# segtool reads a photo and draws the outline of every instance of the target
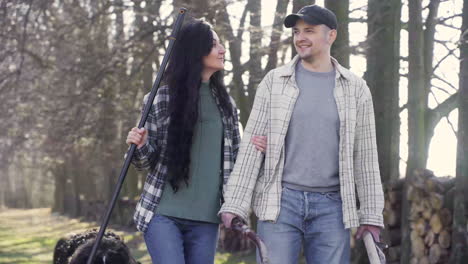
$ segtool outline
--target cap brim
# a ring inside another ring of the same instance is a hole
[[[284,21],[284,25],[286,28],[290,28],[295,26],[296,22],[300,19],[303,19],[303,15],[299,14],[291,14],[287,16]]]

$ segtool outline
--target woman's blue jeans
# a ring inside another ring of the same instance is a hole
[[[153,263],[158,264],[210,264],[214,263],[214,259],[218,237],[218,224],[183,219],[159,215],[155,215],[149,224],[148,229],[144,235],[145,242]]]

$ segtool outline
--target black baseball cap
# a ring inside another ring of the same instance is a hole
[[[298,11],[298,13],[289,15],[285,18],[284,23],[285,27],[288,28],[294,27],[296,23],[299,19],[303,19],[307,24],[314,25],[318,25],[323,24],[327,26],[331,29],[337,29],[338,25],[336,16],[333,12],[326,8],[321,7],[317,5],[309,5],[305,6]]]

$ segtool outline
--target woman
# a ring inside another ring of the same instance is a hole
[[[217,241],[219,220],[217,214],[220,208],[222,197],[222,189],[233,167],[240,141],[237,111],[224,86],[222,76],[225,50],[218,37],[209,24],[200,20],[196,20],[181,28],[165,76],[166,86],[160,87],[154,101],[144,129],[133,128],[129,133],[126,142],[137,144],[137,149],[132,162],[138,169],[149,169],[143,192],[138,203],[134,217],[138,229],[144,233],[144,238],[149,252],[154,263],[187,263],[202,264],[213,263]],[[266,144],[261,140],[256,143],[258,149],[264,149]]]

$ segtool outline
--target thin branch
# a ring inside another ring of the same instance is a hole
[[[409,31],[408,30],[409,23],[407,22],[401,22],[401,30]]]
[[[458,30],[459,30],[461,29],[452,25],[447,24],[443,22],[441,22],[437,24],[439,25],[453,29]]]
[[[248,4],[246,4],[246,5],[243,12],[241,17],[239,26],[237,34],[237,38],[240,40],[241,40],[244,32],[244,26],[246,18],[248,11]]]
[[[429,92],[436,102],[438,106],[439,104],[440,106],[440,102],[439,101],[432,90],[429,91],[431,92]]]
[[[455,49],[450,49],[448,53],[441,59],[440,59],[437,63],[433,68],[433,72],[435,72],[442,62],[451,55],[454,54],[455,51],[459,49],[457,48],[453,48]]]
[[[432,87],[437,89],[449,95],[453,94],[449,92],[445,89],[441,87],[435,85],[431,85]]]
[[[349,18],[349,23],[367,23],[367,19],[363,17],[358,17],[360,18]]]
[[[366,50],[363,46],[358,44],[359,45],[354,45],[349,47],[349,50],[351,54],[356,55],[366,55]]]
[[[367,4],[362,6],[361,6],[350,10],[349,13],[350,14],[357,11],[367,11],[368,4],[367,6]]]
[[[400,161],[402,161],[406,164],[407,164],[407,160],[403,159],[400,155],[400,159],[399,157]]]
[[[448,85],[455,90],[458,90],[454,85],[442,78],[436,74],[434,72],[433,76],[434,78],[443,82]]]
[[[283,25],[282,21],[287,9],[288,4],[283,2],[282,0],[278,0],[277,3],[274,21],[273,23],[271,36],[270,39],[270,46],[267,52],[268,56],[268,60],[266,66],[264,70],[264,74],[265,74],[272,69],[277,66],[278,58],[278,51],[280,47],[281,35],[283,32]]]
[[[33,59],[33,61],[37,62],[40,68],[46,68],[51,69],[50,61],[44,60],[40,57],[42,56],[36,54],[32,51],[26,48],[24,48],[23,52]]]
[[[431,73],[434,71],[432,67],[434,54],[433,49],[434,51],[434,43],[436,28],[436,22],[438,10],[439,8],[440,0],[430,0],[428,7],[429,11],[424,24],[425,28],[423,34],[423,38],[424,40],[422,44],[424,60],[423,66],[424,70],[424,82],[426,86],[429,85]]]
[[[428,110],[428,121],[429,127],[433,129],[439,122],[442,118],[448,116],[452,111],[458,107],[458,92],[453,94],[443,102],[437,105],[439,106],[436,107]]]
[[[33,0],[30,0],[29,3],[28,9],[25,15],[25,19],[23,25],[23,31],[22,33],[20,53],[21,54],[20,58],[20,62],[18,70],[17,80],[19,80],[24,62],[25,57],[24,56],[24,51],[26,46],[27,32],[27,26],[29,21],[29,17],[32,7]]]
[[[450,120],[448,116],[445,117],[452,130],[455,135],[455,136],[458,140],[458,134],[457,130],[456,130],[454,125],[453,124]]]
[[[403,105],[399,108],[399,113],[403,112],[406,108],[407,110],[408,104],[407,103]]]
[[[447,43],[446,45],[447,41],[440,40],[436,39],[434,39],[434,42],[438,43],[442,45],[447,48],[448,51],[450,49],[448,48],[447,47]]]
[[[447,17],[441,18],[438,19],[437,24],[440,24],[446,22],[446,21],[457,17],[461,17],[463,15],[460,13]]]

